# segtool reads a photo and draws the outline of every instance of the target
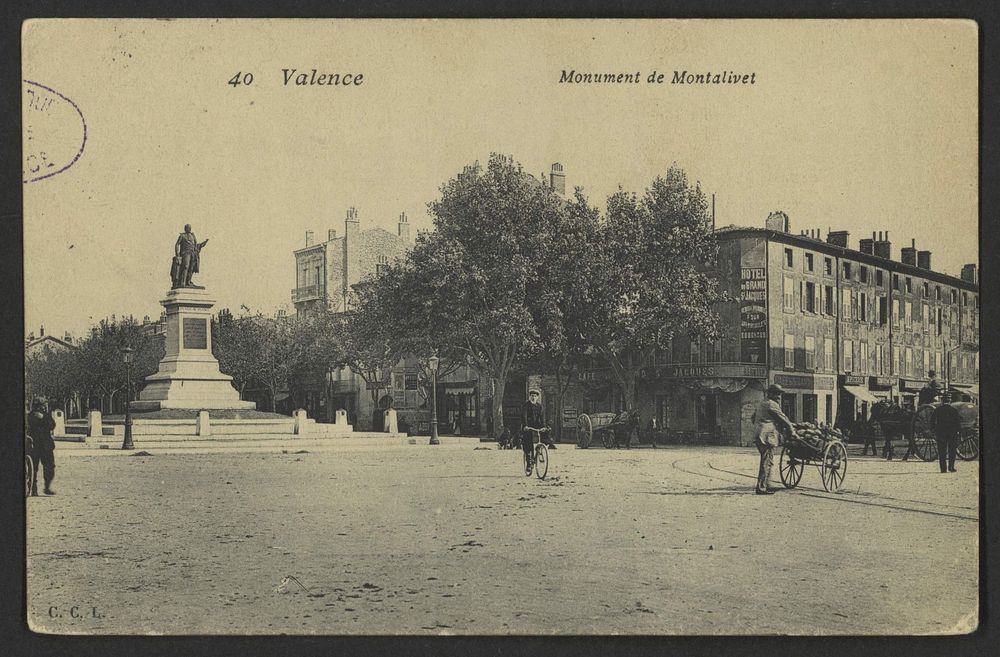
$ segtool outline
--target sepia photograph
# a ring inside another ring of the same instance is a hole
[[[37,18],[21,25],[26,619],[31,632],[49,635],[871,636],[966,635],[980,627],[980,33],[971,20],[197,19]]]

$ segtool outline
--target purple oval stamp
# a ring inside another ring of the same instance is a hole
[[[23,118],[24,122],[23,169],[23,183],[40,181],[66,171],[82,156],[87,141],[87,125],[80,108],[70,99],[51,88],[29,80],[24,80]]]

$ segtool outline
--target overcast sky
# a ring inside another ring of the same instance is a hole
[[[539,21],[97,21],[29,22],[24,31],[24,78],[51,88],[75,102],[87,123],[87,143],[79,160],[63,173],[24,186],[26,332],[77,333],[112,313],[159,316],[176,235],[190,222],[199,240],[209,239],[196,282],[207,286],[222,308],[263,310],[288,307],[295,282],[293,250],[303,246],[305,230],[342,232],[347,207],[357,206],[363,228],[378,226],[394,231],[399,213],[408,212],[413,230],[431,227],[426,208],[444,182],[474,160],[485,162],[492,150],[512,155],[536,176],[558,161],[564,165],[568,189],[579,185],[600,208],[619,186],[639,192],[674,162],[716,197],[717,223],[761,226],[770,210],[787,212],[793,229],[850,230],[852,247],[873,231],[889,230],[895,259],[910,239],[933,252],[933,268],[957,275],[963,263],[978,262],[977,32],[973,22]],[[364,75],[361,86],[283,86],[283,68]],[[755,85],[670,85],[674,71],[755,73]],[[615,85],[559,84],[562,71],[640,73],[643,83]],[[72,139],[72,124],[33,135],[31,143]],[[254,74],[251,85],[226,85],[237,72]],[[653,70],[667,74],[662,85],[644,83]]]

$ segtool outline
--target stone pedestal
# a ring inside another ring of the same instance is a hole
[[[252,401],[241,401],[230,376],[222,374],[212,351],[210,323],[211,311],[215,301],[204,289],[180,288],[170,290],[160,302],[166,309],[165,354],[159,365],[158,372],[146,378],[146,386],[139,395],[139,400],[132,402],[132,408],[141,411],[165,409],[253,409],[257,406]]]

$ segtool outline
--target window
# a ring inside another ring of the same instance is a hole
[[[853,346],[853,340],[843,340],[843,369],[847,372],[852,372],[854,369]]]
[[[832,395],[827,394],[825,397],[826,406],[825,407],[825,421],[828,426],[833,424],[832,414],[833,410],[833,400]]]
[[[852,263],[844,261],[843,266],[843,277],[846,281],[851,279],[851,267]]]
[[[700,344],[697,340],[690,340],[690,363],[702,363]]]
[[[875,358],[874,368],[877,375],[885,375],[884,360],[884,344],[876,344],[874,351],[874,360]]]
[[[890,373],[894,375],[898,375],[902,374],[902,373],[899,367],[900,359],[900,348],[894,345],[892,348],[892,357],[891,366],[892,370]]]
[[[823,354],[824,364],[824,369],[828,371],[834,371],[834,355],[833,342],[832,338],[824,338],[824,350]]]
[[[937,310],[937,335],[942,335],[943,331],[943,325],[944,321],[943,309],[939,307]]]
[[[875,273],[876,285],[881,287],[884,283],[883,276],[883,271],[877,269]]]
[[[897,274],[893,274],[892,277],[892,288],[895,290],[899,290],[899,277]]]
[[[813,394],[804,394],[802,404],[803,411],[802,414],[802,421],[815,423],[817,419],[817,395]]]
[[[793,312],[795,309],[794,300],[795,296],[794,289],[794,280],[789,276],[785,276],[783,279],[783,309],[787,312]]]
[[[388,269],[388,257],[384,255],[380,255],[377,257],[376,270],[376,276],[381,275],[384,271]]]
[[[805,368],[810,371],[815,369],[815,338],[811,336],[806,336],[805,341]]]
[[[859,318],[861,322],[868,322],[868,295],[862,291],[859,295]]]
[[[968,297],[967,293],[963,291],[962,296],[962,305],[963,307],[968,305]]]
[[[868,269],[864,266],[860,266],[858,274],[859,274],[859,280],[863,283],[868,283]]]
[[[722,339],[718,339],[714,340],[710,346],[709,355],[709,362],[720,362],[722,359]]]
[[[934,367],[937,373],[941,373],[942,365],[942,352],[936,351],[934,355]]]
[[[792,249],[788,248],[784,248],[784,259],[786,268],[792,268],[793,264],[793,254]]]
[[[859,372],[863,374],[867,374],[869,370],[869,344],[863,340],[860,344]]]
[[[929,297],[929,283],[925,282],[923,284],[923,297],[925,298]]]
[[[816,287],[814,283],[810,282],[806,282],[804,286],[803,300],[803,309],[811,313],[815,313],[817,310],[816,305]]]
[[[825,314],[832,316],[835,315],[835,298],[832,286],[825,286]]]
[[[905,292],[910,293],[912,292],[912,280],[910,277],[906,277],[905,280]]]
[[[923,354],[923,364],[922,373],[926,375],[930,369],[930,351],[924,349]]]
[[[940,286],[935,286],[935,299],[937,300],[941,300],[941,290]]]
[[[953,304],[957,302],[957,291],[953,289],[950,291],[951,295],[951,303]]]
[[[808,272],[814,272],[814,257],[812,253],[805,253],[805,270]]]
[[[878,297],[878,318],[880,326],[885,326],[888,321],[888,299],[885,297]]]
[[[790,369],[794,369],[794,336],[791,334],[784,334],[784,367]]]
[[[912,327],[912,317],[913,301],[908,301],[903,304],[904,306],[904,329],[909,331]]]
[[[851,314],[852,296],[853,296],[851,291],[847,289],[842,289],[842,312],[841,316],[842,320],[846,321],[853,318]]]
[[[913,376],[913,349],[910,347],[906,347],[905,352],[905,360],[904,364],[903,373],[906,376]]]
[[[833,266],[831,258],[824,258],[824,273],[829,276],[833,274]]]

